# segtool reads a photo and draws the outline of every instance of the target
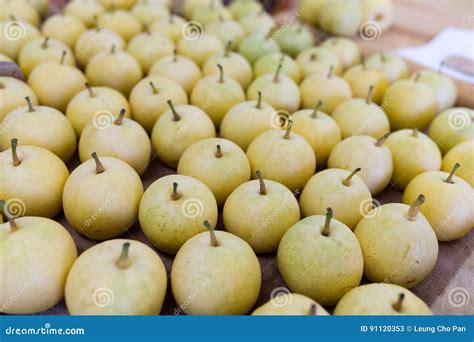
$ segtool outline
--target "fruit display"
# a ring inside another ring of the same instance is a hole
[[[0,1],[0,177],[0,314],[151,315],[427,315],[439,312],[425,294],[426,284],[441,274],[439,264],[458,243],[468,244],[474,225],[474,110],[458,100],[462,91],[440,70],[416,70],[396,53],[377,48],[368,52],[355,38],[366,22],[375,23],[383,32],[391,26],[393,8],[390,0],[303,0],[285,17],[268,13],[269,4],[253,0],[183,0],[178,3],[168,0],[69,0],[58,9],[46,0]]]

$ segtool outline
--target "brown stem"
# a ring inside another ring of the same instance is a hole
[[[420,207],[425,201],[425,196],[422,194],[420,194],[413,202],[410,207],[406,216],[408,220],[414,221],[416,218],[419,212]]]
[[[378,139],[377,140],[375,143],[375,146],[380,147],[382,146],[388,137],[389,137],[390,133],[388,132]]]
[[[443,180],[447,183],[452,183],[450,184],[454,183],[452,179],[453,179],[454,174],[456,171],[461,165],[458,163],[456,163],[453,167],[450,173],[446,179],[447,180]]]
[[[327,208],[325,223],[323,228],[321,232],[322,235],[327,237],[328,235],[329,237],[330,229],[330,222],[333,216],[333,212],[332,208]]]
[[[87,89],[89,93],[90,98],[91,97],[95,97],[96,95],[96,94],[93,90],[92,88],[88,82],[87,83],[86,81],[85,86]]]
[[[14,217],[8,217],[7,215],[7,219],[10,225],[10,232],[14,232],[18,230],[19,228],[19,227]]]
[[[45,38],[41,46],[41,48],[46,49],[48,46],[48,42],[50,38],[49,37],[45,37]]]
[[[308,314],[308,315],[313,316],[317,315],[317,305],[313,303],[314,304],[311,304]]]
[[[282,137],[285,139],[290,139],[290,135],[293,122],[294,121],[290,118],[288,118],[288,125],[284,136]]]
[[[17,154],[17,149],[18,139],[14,138],[12,139],[11,140],[11,145],[12,153],[13,165],[16,166],[20,165],[21,163],[21,162]]]
[[[175,201],[180,199],[181,197],[182,196],[178,193],[177,188],[178,188],[178,184],[177,182],[173,182],[173,189],[172,193],[170,197],[173,199],[171,200],[175,200]]]
[[[143,26],[143,30],[146,34],[151,35],[151,33],[149,25],[146,23],[145,23],[141,26]]]
[[[150,81],[149,84],[151,86],[153,94],[155,95],[159,93],[158,89],[155,87],[154,83]]]
[[[327,78],[331,78],[333,74],[333,67],[334,69],[333,65],[330,65],[329,72],[328,70]]]
[[[114,122],[115,125],[122,125],[126,110],[123,107],[120,111],[119,115],[115,121]]]
[[[35,110],[32,102],[30,97],[28,96],[26,96],[25,99],[27,102],[28,108],[28,112],[34,112]]]
[[[0,89],[5,89],[6,88],[4,83],[0,82]]]
[[[219,73],[220,73],[218,82],[220,83],[224,83],[224,72],[223,68],[221,64],[217,64],[217,66],[219,69]]]
[[[215,228],[211,226],[209,222],[206,219],[203,223],[203,224],[208,230],[210,234],[210,236],[211,246],[215,247],[219,246],[219,244],[214,231],[215,229]]]
[[[346,186],[350,186],[351,185],[351,181],[354,176],[357,173],[361,171],[361,168],[356,168],[355,170],[350,173],[342,183],[342,184]]]
[[[125,269],[131,266],[131,261],[129,257],[129,254],[130,242],[125,242],[122,247],[121,253],[119,257],[116,261],[116,266],[122,269]]]
[[[274,83],[278,83],[279,81],[279,77],[281,72],[282,66],[282,64],[279,64],[275,73],[273,80]]]
[[[312,53],[309,57],[310,61],[314,62],[315,61],[317,60],[317,55],[314,53]]]
[[[260,195],[266,195],[267,193],[265,184],[262,176],[260,171],[258,169],[256,172],[256,175],[259,180],[260,185],[260,189],[259,191]]]
[[[401,312],[402,308],[402,304],[405,297],[405,295],[404,293],[400,293],[398,298],[397,302],[395,302],[392,306],[393,310],[398,311],[396,312]]]
[[[170,98],[167,102],[168,106],[169,106],[173,116],[173,121],[178,121],[182,118],[180,116],[175,109],[171,99]]]
[[[110,52],[110,54],[115,54],[116,50],[116,45],[114,44],[112,44]]]
[[[173,50],[173,62],[177,62],[178,60],[178,55],[177,50],[175,47]]]
[[[63,65],[64,63],[67,52],[65,49],[62,53],[60,60],[60,65]]]
[[[96,174],[104,173],[105,169],[103,165],[98,157],[96,152],[93,152],[91,155],[94,160],[95,160],[96,164]]]
[[[258,98],[257,103],[255,108],[260,109],[262,108],[261,104],[262,100],[262,95],[261,91],[258,91]]]
[[[220,158],[223,156],[223,155],[220,144],[217,144],[216,148],[215,157]]]
[[[315,119],[317,118],[319,109],[322,107],[323,103],[321,100],[317,100],[319,101],[317,102],[312,114],[311,113],[311,118]]]
[[[226,45],[225,50],[224,57],[228,57],[230,56],[230,52],[232,44],[232,40],[229,40]]]
[[[366,103],[369,104],[371,103],[371,98],[374,88],[374,87],[375,86],[371,85],[370,84],[368,92],[366,96]]]

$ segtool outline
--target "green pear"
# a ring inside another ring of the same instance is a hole
[[[163,262],[153,249],[136,240],[115,239],[100,243],[86,250],[77,260],[72,267],[67,278],[65,293],[66,305],[70,315],[156,315],[160,314],[167,287],[167,274]]]
[[[318,215],[307,217],[291,227],[283,237],[278,248],[278,266],[283,279],[292,291],[305,295],[323,305],[335,305],[341,297],[351,289],[359,285],[363,271],[363,258],[360,246],[352,231],[344,224],[332,218],[332,209],[328,207],[326,217]]]
[[[281,315],[285,316],[316,315],[321,315],[325,316],[329,314],[323,307],[309,297],[300,294],[292,293],[286,293],[274,297],[270,300],[253,311],[251,315],[277,316]]]
[[[32,40],[40,37],[41,35],[40,31],[34,26],[29,23],[22,21],[15,20],[15,18],[9,18],[9,20],[0,21],[0,30],[3,34],[0,35],[0,44],[2,52],[13,60],[17,60],[20,52],[25,45]]]
[[[363,14],[360,1],[344,0],[337,1],[326,1],[322,6],[319,12],[318,23],[323,30],[337,36],[353,36],[358,32],[360,24],[363,20]]]
[[[206,32],[211,34],[217,37],[221,42],[224,46],[230,42],[230,49],[235,50],[238,48],[242,40],[244,39],[245,33],[243,29],[237,21],[226,19],[220,18],[217,20],[212,22],[206,26]]]
[[[323,47],[328,48],[337,54],[342,63],[342,68],[346,69],[352,66],[360,63],[361,59],[361,55],[360,48],[354,40],[342,37],[333,37],[325,40],[321,45]]]
[[[179,250],[174,260],[171,272],[171,288],[179,308],[187,314],[194,315],[242,315],[248,312],[257,300],[261,284],[261,270],[257,257],[249,245],[242,239],[232,234],[221,231],[214,231],[209,222],[203,222],[210,231],[198,234],[188,240]],[[189,300],[192,296],[193,300]]]
[[[354,232],[361,246],[364,257],[364,277],[373,282],[388,282],[410,288],[416,286],[430,274],[436,263],[438,255],[438,242],[435,234],[427,219],[418,211],[425,200],[424,195],[420,194],[414,202],[409,206],[399,203],[389,203],[376,208],[375,214],[365,216],[359,223]]]
[[[216,134],[214,124],[207,114],[197,107],[186,105],[181,105],[174,108],[171,100],[167,100],[171,110],[166,111],[158,120],[153,129],[151,138],[154,149],[162,162],[172,168],[176,168],[179,160],[186,149],[198,141],[209,138],[214,138]]]
[[[101,51],[110,51],[111,46],[115,45],[118,50],[123,50],[126,44],[123,38],[117,33],[111,30],[94,28],[86,31],[80,35],[76,42],[74,50],[75,55],[80,65],[84,67],[88,64],[89,60],[96,54]]]
[[[383,72],[387,78],[390,84],[398,80],[408,78],[409,74],[409,69],[407,64],[402,58],[397,55],[392,53],[380,52],[372,55],[367,58],[364,63],[367,68],[377,69]]]
[[[415,129],[404,129],[392,133],[385,142],[385,146],[389,148],[393,158],[393,171],[391,183],[401,190],[405,189],[411,180],[421,173],[428,171],[438,171],[441,167],[441,153],[435,142],[431,140],[428,136]]]
[[[187,175],[195,178],[201,181],[209,187],[216,198],[218,206],[222,207],[228,196],[241,184],[249,180],[251,175],[251,171],[249,162],[243,150],[233,142],[226,139],[218,138],[210,138],[196,142],[186,149],[179,160],[177,171],[178,174]]]
[[[221,41],[214,35],[201,32],[202,28],[198,28],[197,35],[193,30],[189,35],[183,33],[183,37],[181,39],[177,44],[177,49],[178,53],[193,60],[197,65],[202,66],[203,64],[208,58],[217,53],[224,53],[224,47]]]
[[[437,105],[437,112],[440,112],[444,110],[454,106],[456,102],[457,98],[457,91],[456,86],[452,79],[438,72],[431,70],[422,70],[413,75],[412,74],[412,79],[418,76],[418,81],[427,85],[432,89],[435,94]]]
[[[359,64],[351,67],[344,72],[343,77],[348,83],[350,86],[352,91],[353,97],[360,98],[367,98],[376,103],[381,103],[381,99],[389,85],[389,81],[383,72],[377,69],[368,68],[365,64]]]
[[[26,96],[29,97],[33,105],[38,105],[38,99],[36,95],[30,87],[25,83],[17,79],[12,77],[0,76],[0,97],[2,101],[2,105],[0,107],[0,123],[7,115],[7,114],[15,110],[24,106]]]
[[[73,16],[66,15],[60,14],[56,14],[47,18],[44,22],[42,26],[42,34],[47,37],[50,37],[57,40],[62,42],[73,49],[77,40],[82,33],[86,31],[86,27],[84,23],[79,19]]]
[[[93,160],[89,160],[83,163],[72,172],[64,187],[63,200],[64,213],[67,220],[75,230],[88,237],[95,240],[103,240],[115,237],[123,233],[134,223],[138,216],[138,209],[140,200],[143,194],[143,187],[140,178],[134,169],[126,163],[113,157],[102,157],[100,161],[97,154],[93,153]]]
[[[300,82],[302,75],[298,63],[294,59],[289,56],[285,54],[279,53],[274,53],[261,56],[255,63],[253,69],[256,78],[265,74],[274,72],[281,63],[282,66],[281,73],[289,77],[294,80],[297,84]]]
[[[139,214],[140,224],[144,233],[153,246],[167,253],[176,254],[183,244],[192,237],[206,230],[202,223],[202,217],[207,218],[212,227],[216,227],[218,212],[217,203],[210,189],[202,182],[189,176],[179,175],[168,175],[157,180],[146,190],[140,203]]]
[[[462,166],[456,163],[450,173],[439,171],[431,171],[425,172],[417,176],[410,182],[405,190],[403,197],[403,202],[407,204],[413,202],[419,193],[423,193],[426,197],[426,203],[422,206],[421,211],[433,228],[439,241],[451,241],[460,238],[469,233],[473,227],[474,217],[474,212],[473,189],[466,181],[454,175],[457,169]]]
[[[166,56],[172,55],[175,48],[174,44],[170,39],[160,32],[155,32],[147,31],[134,36],[127,45],[127,52],[132,55],[142,68],[143,72],[147,73],[153,64],[157,61]]]
[[[260,57],[267,54],[271,54],[280,52],[280,48],[276,41],[268,36],[270,32],[264,34],[260,33],[255,33],[250,35],[243,39],[240,45],[239,44],[238,52],[242,55],[251,63],[255,63],[258,59]]]
[[[2,267],[0,271],[0,277],[2,281],[2,290],[0,294],[0,312],[7,314],[29,314],[40,313],[47,310],[57,304],[64,297],[64,288],[69,270],[77,257],[77,251],[74,241],[66,229],[60,224],[50,219],[39,217],[23,217],[15,219],[10,218],[9,222],[0,224],[0,257],[2,261]]]
[[[300,199],[300,206],[304,216],[319,215],[323,215],[328,207],[338,208],[333,217],[343,223],[353,230],[363,217],[366,204],[372,204],[372,197],[368,188],[364,182],[357,174],[362,169],[358,168],[351,172],[340,169],[327,169],[317,173],[310,178],[302,192]]]
[[[97,16],[103,13],[105,10],[101,3],[95,0],[84,1],[82,0],[71,0],[64,7],[63,11],[65,15],[69,15],[77,18],[83,22],[88,28],[94,27],[96,24]]]
[[[259,12],[263,10],[263,8],[261,4],[257,1],[253,0],[233,0],[229,6],[229,8],[228,8],[232,15],[235,19],[239,20],[251,14],[259,13]]]
[[[314,45],[314,41],[313,34],[308,27],[301,23],[295,23],[280,27],[277,31],[281,33],[276,36],[276,40],[280,47],[282,51],[293,57],[297,56],[300,52]]]
[[[338,303],[334,311],[334,315],[433,315],[428,306],[417,296],[407,289],[397,285],[382,283],[373,283],[357,287],[348,292]]]
[[[457,172],[457,176],[461,178],[467,182],[474,188],[474,159],[472,156],[474,149],[474,140],[470,140],[457,145],[448,152],[444,157],[442,161],[442,165],[441,169],[446,172],[452,170],[456,162],[458,162],[463,166]]]
[[[333,148],[328,160],[328,167],[344,169],[350,171],[362,166],[363,167],[359,175],[368,187],[372,195],[376,195],[386,188],[390,181],[393,173],[393,162],[391,153],[389,148],[384,144],[389,135],[388,133],[378,139],[368,136],[353,136],[343,140]]]
[[[239,24],[241,25],[244,30],[246,34],[250,36],[255,35],[267,36],[272,30],[276,24],[274,18],[264,10],[255,13],[247,15],[239,20]],[[278,44],[272,43],[273,48],[279,49]]]
[[[292,192],[287,188],[281,184],[270,180],[264,180],[258,170],[256,174],[259,179],[250,181],[242,184],[232,192],[226,201],[223,210],[223,220],[227,231],[238,236],[247,242],[253,249],[257,253],[265,253],[272,252],[276,250],[281,239],[288,229],[298,222],[300,217],[300,212],[298,203]]]
[[[176,45],[182,37],[182,28],[186,23],[185,19],[177,15],[169,15],[167,16],[163,16],[155,21],[151,22],[150,31],[155,32],[159,32],[163,34],[173,41]]]
[[[343,68],[341,60],[337,54],[329,48],[320,46],[318,47],[312,47],[307,49],[303,51],[297,56],[296,60],[304,77],[307,77],[311,75],[316,74],[320,76],[327,76],[332,66],[331,73],[335,75],[341,75]]]

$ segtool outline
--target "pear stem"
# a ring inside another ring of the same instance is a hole
[[[141,26],[143,26],[143,29],[146,34],[151,35],[151,33],[149,25],[146,23],[145,23]]]
[[[33,112],[35,111],[30,97],[28,96],[26,96],[25,99],[27,103],[28,107],[28,112]]]
[[[414,78],[414,82],[417,82],[418,81],[420,77],[420,73],[418,72],[417,72]]]
[[[308,314],[308,315],[313,316],[315,316],[317,313],[317,305],[315,304],[311,304]]]
[[[175,109],[171,99],[170,98],[167,102],[168,106],[169,106],[173,116],[173,121],[178,121],[182,118],[180,116]]]
[[[173,182],[173,191],[171,195],[172,200],[176,200],[175,201],[180,199],[181,197],[182,196],[178,193],[177,188],[178,188],[178,184],[177,182]]]
[[[208,230],[210,234],[210,236],[211,246],[215,247],[219,246],[219,244],[216,237],[214,230],[215,228],[214,229],[206,219],[203,223],[204,225]]]
[[[450,184],[454,183],[452,179],[453,179],[454,174],[456,171],[461,165],[458,163],[456,163],[453,167],[449,175],[448,176],[445,181],[447,183],[452,183]]]
[[[293,122],[294,121],[290,118],[289,117],[288,125],[284,136],[282,137],[285,139],[290,139],[290,135]]]
[[[228,57],[230,56],[230,52],[232,44],[232,40],[229,40],[226,45],[225,50],[224,57]]]
[[[4,84],[5,83],[0,82],[0,89],[5,89],[6,88]]]
[[[378,139],[377,140],[375,143],[375,146],[380,147],[382,146],[388,137],[389,137],[390,133],[388,132]]]
[[[354,176],[357,173],[361,171],[361,168],[356,168],[355,170],[350,173],[342,183],[342,184],[346,186],[350,186],[351,185],[351,181]]]
[[[90,98],[91,97],[95,97],[96,95],[96,94],[93,90],[92,88],[88,82],[87,83],[86,81],[85,86],[87,89],[89,93]]]
[[[333,67],[334,69],[333,65],[330,65],[329,72],[328,70],[327,78],[331,78],[333,74]]]
[[[256,172],[257,177],[259,180],[260,185],[260,189],[259,191],[260,195],[266,195],[267,193],[265,184],[262,176],[260,171],[258,169]]]
[[[178,61],[178,57],[177,59],[178,55],[177,50],[175,47],[173,50],[173,62],[177,62]]]
[[[314,53],[312,53],[309,57],[310,61],[316,61],[317,59],[317,55]]]
[[[281,72],[282,66],[282,64],[279,64],[275,73],[273,80],[274,83],[278,83],[279,81],[279,77]]]
[[[371,98],[374,88],[374,86],[372,85],[370,85],[369,88],[366,98],[366,103],[369,104],[371,103]]]
[[[11,231],[12,232],[14,232],[18,230],[19,228],[17,223],[16,222],[15,218],[11,217],[9,217],[7,216],[8,221],[10,225]]]
[[[12,153],[13,165],[16,166],[20,165],[21,163],[20,159],[18,157],[17,153],[17,149],[18,139],[14,138],[12,139],[11,140],[11,145]]]
[[[103,165],[98,157],[96,152],[93,152],[91,155],[94,160],[95,160],[96,164],[96,174],[104,173],[105,169]]]
[[[48,42],[50,38],[49,37],[45,37],[45,38],[41,46],[44,50],[45,49],[48,47]]]
[[[121,253],[119,257],[116,262],[116,266],[122,269],[125,269],[131,266],[131,261],[129,257],[129,254],[130,242],[127,242],[123,244]]]
[[[317,118],[319,109],[322,107],[323,103],[321,100],[318,100],[318,101],[314,109],[312,115],[311,113],[311,118],[315,119]]]
[[[262,108],[261,104],[262,100],[262,95],[261,91],[258,91],[258,98],[256,106],[257,109],[261,109]]]
[[[328,235],[329,237],[330,229],[330,222],[333,216],[333,213],[332,208],[327,208],[325,223],[323,228],[321,232],[322,235],[327,237]]]
[[[122,125],[126,110],[123,107],[120,111],[119,115],[115,121],[114,122],[115,125]]]
[[[220,158],[223,156],[223,155],[220,144],[217,144],[216,148],[215,157]]]
[[[416,220],[417,216],[419,212],[420,207],[425,201],[425,196],[422,194],[420,194],[413,202],[410,207],[406,216],[408,220],[412,221]]]
[[[64,63],[67,52],[65,49],[62,53],[60,61],[60,65],[64,65]]]
[[[418,136],[418,129],[416,128],[415,127],[412,131],[412,137],[413,137],[417,138]]]
[[[153,94],[155,95],[159,93],[158,89],[155,87],[154,83],[150,81],[149,83],[152,89]]]
[[[405,295],[404,293],[400,293],[398,298],[397,302],[392,305],[393,310],[398,311],[396,312],[401,312],[402,308],[402,304],[405,297]]]
[[[224,72],[223,68],[221,64],[217,64],[217,66],[219,69],[219,78],[218,82],[220,83],[224,83]]]
[[[111,47],[110,54],[115,54],[116,50],[116,46],[114,43]]]

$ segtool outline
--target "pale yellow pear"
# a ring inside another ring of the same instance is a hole
[[[8,19],[10,20],[0,21],[0,30],[3,34],[0,35],[0,41],[1,51],[12,59],[16,61],[22,48],[30,41],[40,37],[41,35],[40,31],[34,26],[29,23],[22,21],[14,20]]]
[[[130,11],[131,14],[143,24],[148,26],[153,24],[157,22],[163,22],[171,19],[170,10],[162,3],[147,1],[141,1],[136,3]]]
[[[101,51],[110,51],[110,50],[114,44],[117,50],[122,50],[125,46],[125,41],[120,35],[113,31],[106,29],[93,28],[86,31],[80,35],[76,42],[74,50],[75,55],[79,63],[82,67],[86,67],[90,59],[96,54]]]
[[[258,77],[268,73],[271,73],[278,68],[279,64],[283,64],[282,65],[281,73],[291,78],[298,84],[302,78],[302,74],[299,66],[297,62],[292,58],[288,55],[280,53],[273,53],[271,54],[264,55],[258,58],[253,67],[255,77]]]
[[[0,96],[2,103],[0,107],[0,123],[6,115],[12,111],[24,106],[26,96],[29,97],[33,105],[38,105],[38,99],[36,95],[30,87],[24,82],[12,77],[0,76]]]
[[[348,83],[350,86],[352,91],[353,97],[360,98],[368,98],[379,105],[386,90],[389,85],[389,81],[383,72],[377,69],[368,67],[364,64],[359,64],[351,67],[344,72],[343,77]]]
[[[69,47],[74,48],[76,42],[79,37],[82,33],[86,31],[86,26],[81,20],[76,17],[67,15],[58,14],[51,16],[43,23],[42,28],[42,35],[55,39],[64,43]]]
[[[127,52],[131,54],[141,66],[144,73],[147,73],[152,65],[157,61],[166,56],[172,55],[175,48],[174,43],[169,38],[158,32],[154,32],[146,31],[148,32],[141,33],[133,37],[129,42],[127,46]]]
[[[217,53],[224,53],[224,46],[218,38],[211,34],[204,34],[201,30],[197,36],[193,36],[184,34],[177,44],[177,49],[178,53],[193,60],[197,65],[202,66],[203,64],[208,58]]]
[[[106,10],[99,1],[95,0],[90,0],[86,1],[82,0],[70,0],[65,6],[63,11],[65,15],[73,16],[77,18],[83,22],[88,28],[94,27],[96,24],[96,20],[98,20],[94,17],[100,15]]]
[[[176,45],[182,37],[182,28],[186,23],[185,19],[177,15],[170,15],[166,17],[164,16],[154,21],[150,27],[151,32],[159,32],[163,34],[173,41]]]
[[[437,105],[437,112],[440,112],[455,105],[457,98],[457,91],[456,86],[452,79],[444,75],[441,72],[437,72],[433,70],[422,70],[411,76],[412,79],[418,78],[418,81],[427,85],[432,89],[435,94]]]
[[[321,47],[312,47],[303,51],[296,57],[296,61],[298,64],[302,73],[303,77],[307,77],[315,74],[321,76],[327,76],[332,66],[332,73],[335,75],[340,75],[343,69],[341,60],[337,53],[333,51],[329,48],[320,46]]]
[[[5,20],[13,17],[17,20],[21,21],[26,22],[34,26],[38,27],[40,23],[40,19],[39,12],[29,3],[25,1],[2,1],[2,10],[0,13],[0,20]]]
[[[341,61],[344,69],[351,67],[352,65],[359,64],[361,60],[361,55],[360,48],[354,40],[348,38],[340,37],[332,37],[325,40],[320,46],[328,48],[337,54]],[[313,2],[317,2],[318,0],[313,0]]]
[[[457,161],[463,166],[457,172],[457,176],[463,179],[467,182],[474,188],[474,141],[470,140],[457,145],[448,152],[444,157],[442,161],[442,165],[441,169],[446,172],[450,172],[454,166]]]
[[[130,12],[121,10],[114,10],[109,12],[105,12],[99,15],[97,21],[97,26],[101,28],[105,28],[112,31],[116,32],[118,34],[127,42],[133,37],[139,34],[142,30],[142,23],[133,15]]]
[[[368,68],[372,68],[377,69],[383,72],[387,78],[390,83],[392,83],[400,79],[404,79],[408,78],[409,74],[409,69],[407,63],[399,56],[395,54],[386,52],[379,52],[381,53],[376,53],[368,57],[364,62],[365,66]]]
[[[286,293],[282,294],[278,294],[267,302],[255,309],[252,313],[252,315],[277,316],[283,315],[284,316],[317,315],[321,315],[325,316],[329,314],[323,307],[309,297],[295,293]]]

